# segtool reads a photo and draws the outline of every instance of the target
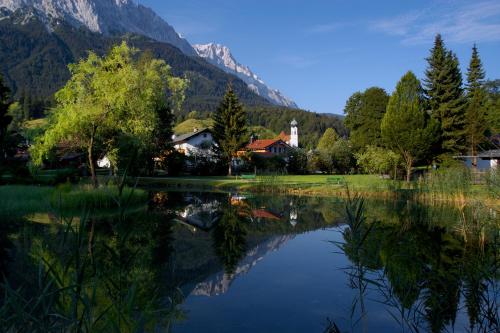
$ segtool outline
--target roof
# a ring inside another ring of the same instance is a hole
[[[281,139],[282,141],[286,142],[290,141],[290,136],[288,135],[283,131],[278,135],[277,139]]]
[[[255,150],[260,149],[264,149],[277,143],[281,142],[285,143],[280,139],[263,139],[261,140],[256,140],[246,146],[247,149]]]
[[[204,129],[202,129],[195,132],[191,132],[186,134],[180,135],[175,135],[175,136],[172,141],[174,143],[178,143],[186,141],[203,133],[210,132],[210,129],[206,128]]]
[[[256,218],[261,218],[275,220],[280,220],[280,217],[275,214],[264,209],[256,209],[252,210],[252,216]]]
[[[478,154],[478,157],[484,159],[500,159],[500,149],[495,149],[497,150],[489,150]]]

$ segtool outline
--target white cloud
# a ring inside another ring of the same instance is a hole
[[[454,2],[440,3],[439,5],[417,12],[412,12],[404,15],[372,22],[370,27],[374,30],[401,37],[402,43],[412,45],[416,44],[429,43],[437,33],[441,33],[446,40],[453,43],[461,43],[484,42],[500,41],[500,1],[484,1],[470,4],[466,4]]]

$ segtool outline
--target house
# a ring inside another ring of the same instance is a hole
[[[207,128],[199,130],[195,128],[193,132],[181,135],[173,135],[172,140],[175,149],[179,152],[187,156],[211,153],[214,141],[211,131]]]
[[[291,123],[291,128],[290,135],[288,135],[283,131],[279,134],[277,138],[273,139],[259,139],[255,140],[252,136],[250,143],[244,148],[246,149],[240,151],[238,155],[240,156],[246,152],[252,152],[264,157],[271,157],[275,156],[286,155],[290,150],[294,148],[298,148],[299,144],[298,133],[298,122],[294,119]]]
[[[253,140],[245,147],[245,151],[255,153],[262,156],[268,156],[270,157],[280,155],[286,155],[291,148],[287,143],[280,139],[266,139],[264,140]]]
[[[497,169],[500,163],[500,149],[495,149],[497,150],[491,150],[485,151],[479,154],[478,153],[478,158],[484,161],[489,161],[490,167],[490,169],[494,170],[498,170]]]

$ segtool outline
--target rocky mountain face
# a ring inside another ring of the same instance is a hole
[[[237,61],[233,56],[229,48],[219,44],[211,43],[209,44],[198,44],[193,46],[198,55],[214,65],[220,68],[228,73],[233,74],[245,82],[252,91],[268,100],[272,103],[276,105],[294,108],[297,108],[296,103],[284,95],[279,91],[268,87],[263,80],[250,70],[250,68],[239,63]]]
[[[110,35],[128,32],[143,35],[159,41],[171,44],[178,48],[184,53],[194,57],[196,53],[190,44],[184,39],[166,22],[152,10],[136,3],[132,0],[0,0],[0,6],[13,12],[21,10],[27,13],[23,19],[35,16],[44,22],[48,28],[52,29],[62,20],[76,27],[83,26],[94,32]],[[3,15],[5,16],[5,9]]]

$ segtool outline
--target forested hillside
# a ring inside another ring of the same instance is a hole
[[[74,28],[62,22],[58,25],[53,33],[49,33],[42,23],[33,18],[23,24],[16,24],[19,18],[13,17],[8,17],[0,20],[0,69],[15,95],[23,103],[27,103],[32,110],[32,116],[40,116],[42,106],[50,102],[53,95],[69,78],[68,64],[76,62],[87,54],[88,50],[92,50],[101,55],[108,51],[112,45],[116,44],[125,39],[133,46],[143,50],[150,50],[154,57],[163,58],[172,68],[173,74],[177,76],[186,76],[190,81],[189,88],[186,93],[186,102],[182,113],[186,113],[193,109],[207,111],[214,110],[230,82],[240,98],[245,105],[267,105],[269,102],[250,91],[245,83],[232,75],[227,74],[200,58],[186,56],[178,49],[168,44],[154,41],[145,37],[131,34],[118,37],[105,37],[87,30]]]
[[[7,83],[11,87],[15,99],[19,100],[24,110],[24,115],[28,118],[43,118],[45,109],[51,105],[53,94],[64,85],[69,78],[68,64],[78,62],[91,50],[101,55],[105,54],[111,47],[124,39],[132,46],[151,52],[153,57],[163,59],[170,65],[175,76],[186,76],[189,80],[189,86],[186,92],[186,99],[181,112],[177,116],[177,122],[182,122],[190,111],[196,111],[203,118],[207,118],[216,108],[230,83],[241,101],[247,108],[250,126],[262,126],[274,132],[289,131],[289,122],[295,118],[300,123],[301,141],[309,148],[313,148],[327,127],[334,127],[341,136],[347,134],[340,118],[334,116],[322,115],[302,110],[273,106],[265,99],[252,92],[243,81],[218,69],[201,58],[187,56],[170,44],[158,42],[142,36],[131,34],[118,37],[106,37],[82,28],[78,29],[61,22],[51,34],[43,24],[34,18],[19,25],[15,16],[0,20],[0,69]]]

